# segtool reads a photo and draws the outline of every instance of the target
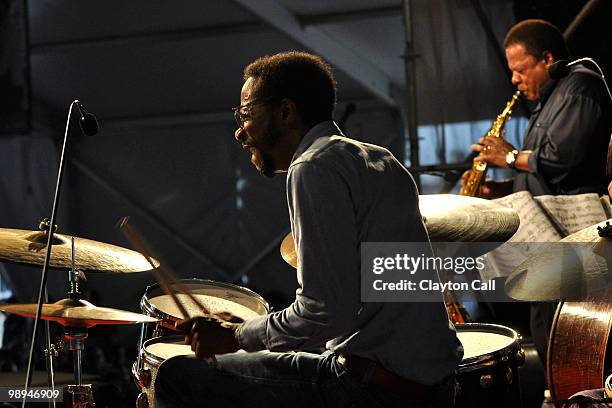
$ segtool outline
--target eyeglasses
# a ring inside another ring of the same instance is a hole
[[[255,99],[248,103],[232,108],[233,114],[234,112],[234,117],[239,128],[243,128],[244,122],[250,118],[251,114],[250,109],[245,112],[242,111],[243,109],[252,107],[256,105],[263,104],[272,100],[276,98],[265,98],[261,99]]]

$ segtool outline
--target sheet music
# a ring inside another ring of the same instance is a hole
[[[516,233],[508,242],[551,242],[560,240],[562,238],[557,232],[553,225],[539,206],[534,200],[532,195],[526,191],[521,191],[492,201],[513,209],[518,213],[520,220],[520,225]]]
[[[484,280],[499,277],[509,276],[515,268],[537,250],[543,242],[554,242],[562,238],[539,205],[528,191],[521,191],[492,201],[513,209],[519,214],[520,224],[517,232],[504,244],[486,255],[485,267],[479,271]]]
[[[597,193],[588,193],[579,195],[559,196],[546,195],[534,197],[534,199],[541,203],[545,207],[549,214],[571,234],[605,220],[608,219],[601,201]]]

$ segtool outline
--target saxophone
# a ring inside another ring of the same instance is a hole
[[[472,196],[476,195],[485,178],[487,168],[487,164],[485,161],[474,159],[472,170],[466,183],[460,191],[460,195]],[[498,115],[491,128],[485,136],[501,137],[506,123],[510,118],[512,114],[512,109],[521,94],[521,91],[516,91],[506,105],[502,113]]]

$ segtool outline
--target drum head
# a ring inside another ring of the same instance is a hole
[[[172,335],[148,340],[144,345],[144,352],[147,360],[154,361],[159,363],[172,357],[180,355],[195,355],[190,345],[185,345],[183,336]]]
[[[199,301],[212,313],[228,312],[244,320],[248,320],[268,313],[269,309],[268,305],[261,296],[250,290],[236,285],[208,280],[189,279],[181,281]],[[141,307],[144,313],[151,316],[155,316],[166,322],[179,320],[184,318],[170,296],[165,294],[159,285],[155,285],[148,287],[141,301]],[[177,293],[178,298],[192,316],[199,315],[203,312],[185,294]]]
[[[519,347],[519,336],[517,332],[507,327],[499,325],[474,323],[470,324],[456,324],[457,335],[463,346],[464,350],[462,365],[478,362],[485,358],[496,355],[501,352]]]

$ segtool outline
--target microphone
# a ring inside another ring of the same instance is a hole
[[[549,76],[555,80],[562,78],[568,75],[570,71],[569,65],[567,60],[558,60],[552,64],[548,69]]]
[[[98,123],[94,115],[90,113],[88,113],[80,101],[76,100],[75,103],[81,115],[79,119],[79,125],[84,134],[88,136],[92,136],[96,134],[99,128]]]
[[[593,59],[589,57],[583,57],[570,62],[566,60],[559,60],[553,63],[548,69],[549,76],[553,79],[559,79],[564,77],[568,75],[570,71],[570,67],[579,63],[584,62],[590,62],[596,66],[601,76],[603,77],[603,73],[601,69],[597,63]]]
[[[559,60],[553,63],[548,69],[549,76],[553,79],[559,79],[564,77],[568,75],[570,71],[570,67],[579,63],[584,62],[589,62],[595,66],[602,80],[607,91],[609,97],[612,102],[612,94],[605,78],[603,71],[600,67],[595,60],[589,57],[583,57],[570,62],[568,62],[565,60]]]

